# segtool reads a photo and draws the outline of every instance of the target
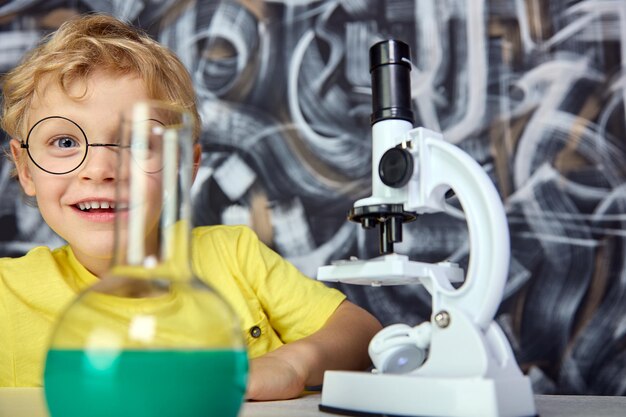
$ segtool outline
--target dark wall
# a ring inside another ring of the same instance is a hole
[[[0,1],[0,72],[10,69],[42,36],[78,12],[103,11],[135,23],[177,52],[195,79],[203,121],[203,164],[194,188],[196,223],[244,223],[252,226],[262,239],[312,277],[318,266],[353,255],[364,259],[376,255],[377,237],[344,220],[353,200],[370,195],[370,86],[367,51],[375,41],[392,37],[408,42],[413,50],[412,95],[417,124],[443,132],[446,139],[468,151],[494,180],[506,207],[511,233],[511,269],[498,321],[509,337],[521,366],[532,375],[536,392],[626,395],[626,274],[624,262],[626,208],[625,117],[626,73],[622,54],[626,51],[626,12],[622,1],[522,0],[471,0],[221,1],[78,1]],[[0,163],[0,256],[17,256],[37,244],[60,245],[60,240],[44,226],[36,210],[23,202],[6,160]],[[467,231],[462,216],[439,214],[423,216],[405,229],[405,241],[396,248],[416,260],[468,262]],[[419,323],[430,315],[428,294],[418,286],[367,288],[341,285],[351,299],[370,310],[385,323]]]

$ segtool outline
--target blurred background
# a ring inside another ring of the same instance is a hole
[[[443,133],[446,140],[461,147],[480,163],[496,185],[505,204],[511,233],[511,268],[497,320],[509,338],[522,369],[530,375],[536,393],[626,395],[626,183],[625,99],[626,95],[626,2],[622,0],[251,0],[245,1],[115,0],[0,0],[0,74],[17,65],[23,54],[64,21],[85,12],[104,12],[133,23],[175,51],[193,76],[203,120],[202,132],[203,162],[193,190],[195,224],[250,224],[262,240],[313,278],[319,266],[351,256],[366,258],[377,256],[377,235],[345,220],[353,201],[370,195],[371,161],[369,47],[379,40],[393,38],[405,41],[412,49],[412,96],[417,124]],[[20,256],[36,245],[58,246],[64,243],[45,226],[35,207],[27,205],[12,175],[10,162],[0,160],[0,256]],[[404,228],[404,242],[395,248],[412,259],[433,262],[448,259],[466,266],[469,253],[467,230],[461,211],[424,216]],[[400,322],[416,325],[430,316],[430,296],[419,286],[377,288],[337,285],[355,302],[372,312],[385,324]]]

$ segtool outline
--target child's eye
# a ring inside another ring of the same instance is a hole
[[[80,142],[74,138],[69,136],[58,136],[60,137],[53,138],[51,141],[51,145],[58,148],[63,149],[67,149],[80,146]]]

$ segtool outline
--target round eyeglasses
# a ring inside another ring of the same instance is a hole
[[[25,141],[20,143],[21,148],[26,149],[30,159],[38,168],[50,174],[61,175],[70,173],[78,169],[87,158],[89,147],[103,147],[117,152],[122,149],[129,149],[128,145],[120,142],[102,143],[90,143],[83,129],[75,122],[67,117],[59,116],[48,116],[38,121],[30,128]],[[153,173],[158,171],[162,168],[161,159],[161,151],[162,145],[160,139],[164,127],[163,123],[152,118],[144,122],[142,127],[148,134],[148,141],[146,141],[146,149],[141,153],[133,152],[135,162],[139,164],[144,171]],[[120,137],[128,137],[120,131]],[[138,159],[136,155],[142,155]]]

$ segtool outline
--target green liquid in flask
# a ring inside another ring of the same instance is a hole
[[[247,354],[242,350],[125,350],[119,351],[101,350],[95,351],[53,349],[48,352],[44,380],[46,397],[51,417],[171,417],[233,417],[237,415],[244,398],[248,369]]]

